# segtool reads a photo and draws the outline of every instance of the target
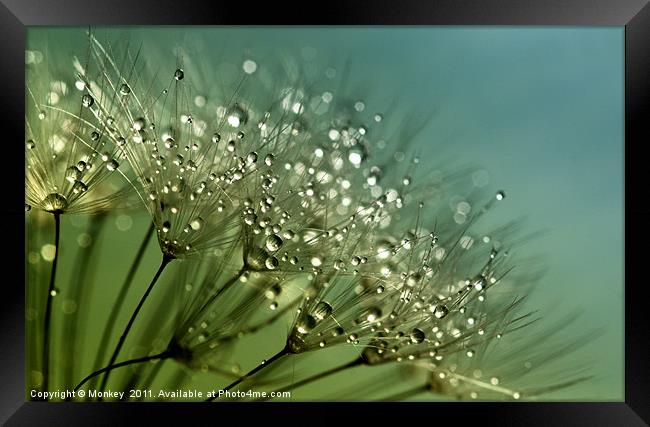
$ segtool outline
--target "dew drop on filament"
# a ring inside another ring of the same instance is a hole
[[[318,321],[322,321],[323,320],[331,314],[332,310],[332,309],[331,305],[324,301],[320,301],[313,310],[312,313],[313,317]]]
[[[92,96],[88,94],[86,94],[82,96],[82,105],[87,108],[91,107],[94,103],[94,100]]]
[[[200,217],[198,217],[193,220],[189,224],[192,230],[197,231],[201,229],[204,224],[204,220]]]
[[[410,341],[415,344],[418,344],[424,341],[425,337],[425,335],[423,331],[417,328],[414,328],[411,332],[409,336],[410,337]]]
[[[268,251],[273,252],[279,250],[283,243],[282,239],[278,236],[276,234],[272,234],[266,238],[265,246]]]
[[[441,319],[445,317],[449,312],[448,308],[444,305],[437,305],[434,311],[434,315],[437,319]]]

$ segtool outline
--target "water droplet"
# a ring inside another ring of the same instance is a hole
[[[178,81],[182,80],[184,77],[184,73],[183,69],[179,68],[178,70],[177,68],[174,74],[174,78]]]
[[[112,159],[106,164],[106,168],[110,171],[114,171],[119,167],[119,163],[116,160]]]
[[[43,206],[46,211],[51,212],[64,211],[67,207],[67,200],[64,196],[57,193],[50,193],[43,201]]]
[[[331,314],[332,310],[332,306],[324,301],[320,301],[315,307],[312,312],[314,319],[319,322],[323,320]]]
[[[382,312],[379,308],[375,307],[372,307],[367,310],[366,311],[364,315],[365,320],[369,322],[376,322],[382,316]]]
[[[389,241],[383,241],[378,244],[376,251],[378,260],[379,259],[385,259],[389,258],[392,252],[393,248]]]
[[[94,99],[91,95],[87,94],[86,94],[82,96],[82,105],[87,108],[91,107],[94,103]]]
[[[169,232],[171,225],[169,221],[164,221],[162,225],[162,232],[165,233]]]
[[[313,257],[312,257],[310,261],[312,266],[315,267],[320,267],[322,264],[322,259],[319,257],[315,256]]]
[[[253,74],[257,69],[257,65],[255,61],[249,59],[244,61],[242,67],[245,73],[248,74]]]
[[[247,225],[252,226],[257,221],[257,217],[254,213],[251,213],[244,215],[244,221]]]
[[[75,181],[72,187],[72,189],[73,193],[77,194],[81,194],[87,191],[88,188],[86,184],[79,180],[78,180],[76,181]]]
[[[496,194],[496,200],[500,201],[504,199],[505,197],[506,196],[504,191],[498,191]]]
[[[279,250],[283,243],[282,239],[278,236],[276,234],[272,234],[267,237],[265,243],[266,249],[271,252],[275,252],[275,251]]]
[[[81,177],[82,173],[76,166],[70,166],[70,167],[66,169],[66,175],[65,173],[66,180],[72,183],[76,181]]]
[[[478,291],[480,291],[484,289],[486,283],[486,279],[481,274],[474,279],[473,284],[474,288]]]
[[[265,263],[266,268],[269,270],[273,270],[277,268],[279,264],[279,262],[277,258],[273,256],[269,256],[271,257],[266,258]]]
[[[303,335],[308,333],[317,325],[317,321],[313,316],[309,315],[303,315],[297,323],[295,329],[298,333]]]
[[[376,186],[379,181],[381,177],[382,172],[378,167],[374,166],[370,169],[370,172],[366,180],[367,184],[370,186]]]
[[[407,286],[412,287],[416,286],[422,279],[422,276],[418,273],[414,273],[410,275],[409,275],[407,279],[406,284]]]
[[[409,336],[411,342],[415,344],[418,344],[424,341],[425,337],[425,333],[420,329],[416,328],[414,328],[411,332]]]
[[[357,146],[353,146],[350,150],[348,154],[348,160],[349,160],[351,164],[358,167],[363,161],[365,157],[363,149]]]
[[[250,165],[256,163],[258,159],[258,154],[254,152],[250,152],[247,156],[246,158],[246,162]]]
[[[475,354],[473,350],[468,350],[466,353],[467,357],[471,357],[470,358],[474,356],[474,354]]]
[[[189,224],[192,229],[192,230],[197,231],[201,229],[204,224],[204,220],[200,217],[198,217],[193,220]]]
[[[30,150],[35,148],[35,144],[33,140],[28,140],[26,143],[26,148]]]
[[[248,117],[247,113],[238,105],[236,104],[227,112],[227,121],[230,126],[236,128],[247,123]]]
[[[278,303],[274,301],[275,302],[272,302],[269,306],[270,309],[272,310],[276,310],[278,307]]]
[[[281,293],[282,291],[282,287],[278,284],[276,283],[269,287],[265,292],[265,294],[266,298],[270,299],[274,299],[278,297]]]
[[[449,312],[448,308],[444,305],[437,305],[434,311],[434,315],[437,319],[441,319],[445,317]]]

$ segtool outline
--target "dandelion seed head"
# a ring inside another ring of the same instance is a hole
[[[118,165],[115,150],[110,141],[102,137],[101,123],[96,119],[97,107],[94,96],[88,92],[80,94],[67,91],[68,84],[63,80],[51,80],[46,68],[36,66],[28,72],[26,114],[26,203],[32,207],[52,213],[97,213],[121,203],[127,192],[119,188],[125,188],[125,184],[111,176],[117,167],[100,167],[100,149],[109,154],[111,164]],[[48,82],[50,91],[43,87],[43,82]]]

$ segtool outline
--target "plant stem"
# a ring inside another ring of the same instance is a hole
[[[100,346],[96,354],[95,360],[93,364],[93,369],[97,370],[102,364],[103,359],[118,316],[120,312],[133,279],[142,259],[153,233],[154,228],[154,224],[152,221],[149,227],[132,263],[125,279],[121,287],[117,298],[113,305],[100,340]]]
[[[61,212],[53,212],[55,225],[55,255],[52,263],[52,267],[46,302],[44,321],[44,333],[43,356],[43,366],[42,371],[43,374],[42,391],[48,391],[49,372],[49,361],[50,335],[52,301],[55,294],[55,283],[56,273],[59,255],[60,229],[60,218]]]
[[[363,357],[358,357],[360,358],[355,359],[348,363],[330,369],[297,382],[277,390],[275,393],[279,393],[295,389],[303,386],[307,384],[324,378],[342,371],[346,369],[365,364]],[[270,395],[264,398],[258,399],[258,401],[265,401],[271,399]]]
[[[148,296],[165,268],[174,258],[172,258],[167,255],[163,255],[161,263],[152,280],[131,316],[121,336],[115,349],[114,350],[108,365],[114,364],[137,316]],[[103,391],[110,375],[110,372],[104,376],[99,390]]]
[[[111,364],[92,373],[85,377],[74,389],[75,392],[79,390],[85,383],[94,377],[103,373],[111,371],[117,368],[134,364],[139,363],[160,359],[161,360],[168,358],[172,356],[172,352],[170,350],[166,350],[163,352],[155,355],[138,358],[125,361],[114,364]]]
[[[268,367],[278,360],[287,355],[290,354],[288,347],[285,347],[269,359],[264,361],[256,367],[243,376],[239,378],[221,390],[228,391],[235,387],[242,382],[247,379],[251,377],[263,369]],[[214,401],[218,396],[217,392],[213,397],[206,399],[206,401]]]

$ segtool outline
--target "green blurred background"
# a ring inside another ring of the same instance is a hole
[[[198,53],[206,68],[239,67],[245,57],[255,58],[261,71],[266,63],[296,57],[303,66],[318,70],[350,64],[348,89],[375,111],[389,110],[397,117],[420,111],[434,111],[432,121],[417,141],[423,163],[444,157],[459,165],[478,164],[490,174],[486,193],[506,189],[508,206],[499,211],[504,220],[525,217],[525,227],[546,232],[519,250],[524,254],[541,254],[548,271],[530,306],[566,313],[578,307],[582,312],[577,330],[603,330],[600,336],[571,356],[572,360],[592,366],[597,377],[585,385],[551,394],[548,398],[566,399],[623,400],[623,265],[624,29],[612,27],[576,28],[460,27],[312,28],[118,27],[96,29],[98,37],[129,40],[132,45],[142,45],[144,52],[160,52],[161,67],[174,67],[179,45],[189,54]],[[93,242],[100,258],[87,325],[101,324],[149,223],[145,213],[125,213],[106,218],[100,240]],[[47,51],[47,55],[84,56],[86,48],[85,28],[29,28],[27,50]],[[63,288],[78,266],[77,252],[89,223],[88,217],[64,217],[59,283]],[[287,324],[278,324],[261,339],[252,340],[239,358],[244,371],[279,349]],[[367,373],[354,371],[296,391],[293,399],[347,397],[336,392],[362,380]],[[134,306],[159,263],[159,253],[152,240],[128,298],[127,306]],[[43,264],[42,245],[53,240],[46,227],[38,236],[31,221],[27,233],[36,240],[27,248],[30,262]],[[88,373],[100,333],[89,327],[83,342],[87,354],[77,373]],[[347,350],[331,350],[314,364],[335,363],[337,352]],[[54,316],[64,316],[64,301],[55,300]],[[353,394],[353,399],[373,399],[372,386],[366,392]],[[129,314],[123,313],[115,330],[121,330]],[[201,376],[197,383],[214,386],[209,377]]]

